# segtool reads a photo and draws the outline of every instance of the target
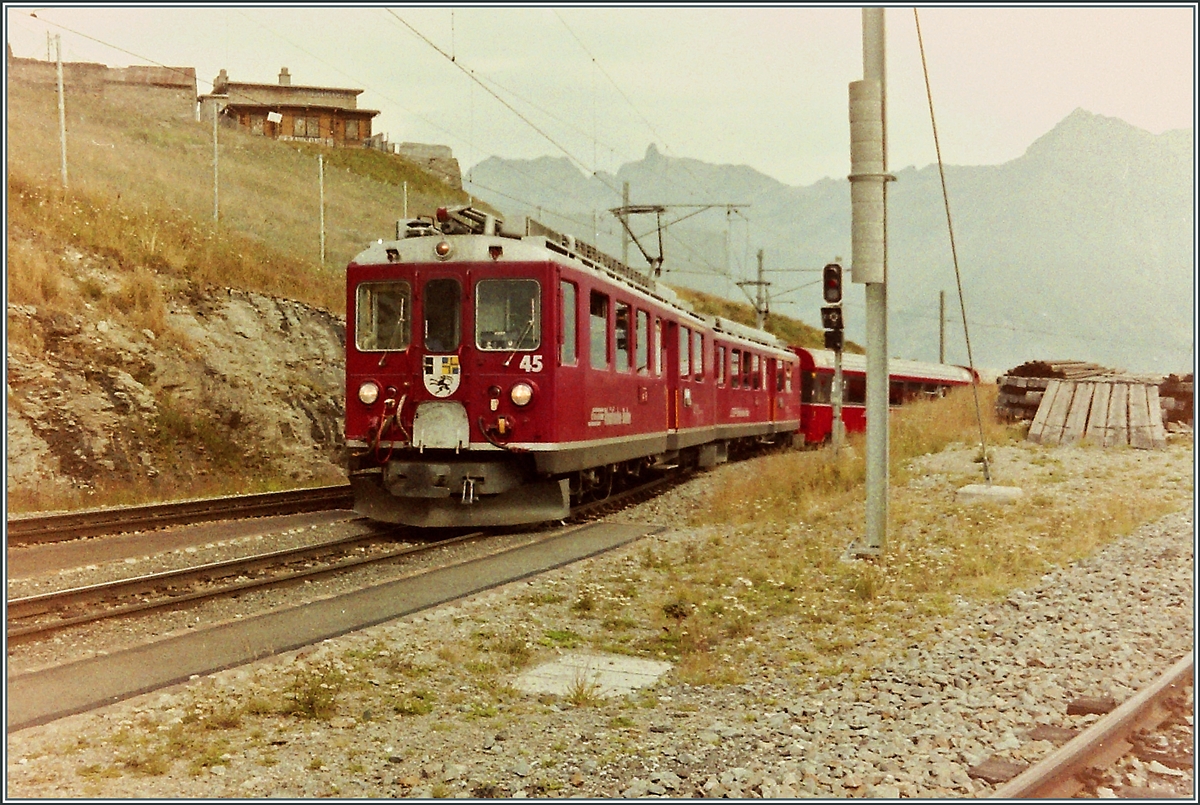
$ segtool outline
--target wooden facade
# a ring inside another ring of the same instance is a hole
[[[214,82],[213,93],[200,99],[202,120],[210,119],[214,112],[255,134],[275,139],[308,142],[331,146],[362,147],[372,138],[372,121],[379,111],[357,108],[357,96],[364,90],[291,85],[287,68],[282,68],[278,84],[263,84],[230,82],[224,69]]]

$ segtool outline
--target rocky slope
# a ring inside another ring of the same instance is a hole
[[[8,305],[6,419],[9,506],[43,508],[45,504],[108,499],[95,493],[122,488],[151,498],[186,498],[226,489],[236,475],[256,480],[263,486],[338,483],[341,471],[344,321],[327,311],[232,289],[195,288],[159,276],[158,333],[130,312],[127,300],[128,274],[100,258],[68,249],[63,264],[69,267],[55,305]],[[79,305],[65,306],[62,299],[81,299]],[[10,233],[10,248],[21,236]]]

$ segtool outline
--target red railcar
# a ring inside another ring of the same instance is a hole
[[[831,350],[794,348],[800,360],[801,384],[801,428],[806,444],[819,444],[830,439],[833,424],[832,393],[835,368],[835,353]],[[917,398],[943,396],[948,388],[970,384],[974,377],[970,370],[959,366],[890,359],[888,363],[889,373],[889,404],[894,407]],[[842,353],[843,393],[842,419],[847,433],[866,431],[865,397],[866,359],[862,354]]]
[[[349,473],[358,511],[374,519],[424,526],[505,525],[565,518],[571,500],[608,494],[615,478],[677,463],[716,464],[741,445],[790,441],[801,424],[799,357],[768,333],[692,312],[667,288],[582,243],[528,220],[522,234],[507,233],[499,220],[469,208],[439,211],[435,220],[409,221],[396,240],[377,242],[355,257],[347,269],[346,440],[351,452]]]

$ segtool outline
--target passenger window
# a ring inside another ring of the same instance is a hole
[[[699,382],[703,381],[704,377],[704,371],[703,360],[704,352],[703,348],[704,342],[702,333],[696,331],[693,335],[693,349],[694,379]]]
[[[649,351],[650,347],[649,324],[649,314],[645,311],[639,309],[636,313],[637,326],[636,331],[636,365],[637,373],[641,375],[647,374],[649,369]]]
[[[608,350],[608,312],[609,300],[608,296],[592,291],[590,295],[590,330],[589,334],[590,346],[590,365],[594,368],[608,368],[609,363]]]
[[[480,280],[476,286],[475,322],[476,326],[476,344],[479,349],[491,351],[532,351],[540,346],[541,326],[540,283],[531,279]]]
[[[789,363],[785,368],[785,392],[789,394],[793,392],[793,386],[792,382],[793,374],[793,366]]]
[[[423,301],[424,307],[424,337],[426,350],[430,352],[452,352],[458,349],[461,339],[461,286],[456,278],[440,278],[428,281],[425,285]]]
[[[829,404],[831,401],[831,395],[832,375],[820,375],[816,377],[814,385],[814,398],[813,402],[821,404]]]
[[[755,354],[752,357],[752,366],[751,371],[753,387],[756,390],[762,388],[762,364],[759,355]]]
[[[686,378],[691,374],[690,363],[690,356],[691,332],[688,328],[679,326],[679,372],[681,378]]]
[[[715,371],[716,381],[719,386],[724,386],[726,383],[726,348],[723,344],[716,347],[716,362]]]
[[[412,301],[411,288],[406,281],[361,283],[356,290],[355,344],[360,351],[403,350],[409,346],[411,338],[410,314]]]
[[[575,365],[577,361],[577,292],[576,287],[573,283],[562,281],[560,287],[560,365]]]
[[[733,349],[731,355],[731,364],[730,375],[732,388],[740,388],[741,382],[741,351],[737,349]]]
[[[631,308],[628,304],[617,302],[615,310],[615,347],[616,369],[620,372],[628,372],[630,368],[630,351]]]

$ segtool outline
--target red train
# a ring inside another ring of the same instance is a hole
[[[422,526],[510,525],[564,518],[572,501],[608,495],[617,479],[680,464],[713,466],[744,447],[824,439],[819,425],[824,356],[817,350],[790,349],[768,333],[689,310],[669,289],[585,244],[528,219],[523,234],[508,233],[497,218],[467,207],[439,210],[435,218],[406,222],[394,241],[378,241],[354,258],[347,268],[346,441],[351,451],[349,474],[359,512],[373,519]],[[964,379],[912,375],[911,381],[936,386],[969,381]],[[847,428],[859,429],[862,417],[847,406]]]

